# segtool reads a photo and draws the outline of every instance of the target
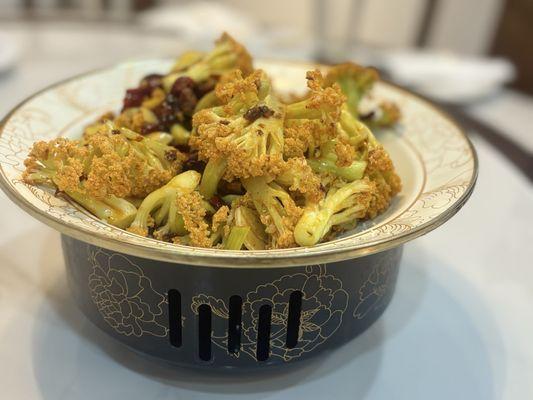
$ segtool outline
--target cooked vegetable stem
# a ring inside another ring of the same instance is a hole
[[[242,246],[243,246],[247,236],[250,232],[250,228],[245,226],[233,226],[230,230],[230,232],[224,244],[224,248],[228,250],[241,250]]]

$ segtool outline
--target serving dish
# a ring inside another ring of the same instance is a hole
[[[386,83],[380,83],[374,88],[372,101],[391,100],[399,104],[403,117],[400,130],[380,132],[379,138],[392,157],[403,183],[403,190],[386,213],[331,241],[311,247],[260,251],[235,251],[187,247],[140,237],[102,222],[75,204],[49,191],[22,183],[23,162],[34,140],[50,140],[55,136],[78,137],[84,126],[105,112],[119,108],[124,91],[149,73],[169,70],[172,60],[148,60],[127,63],[70,79],[43,90],[16,107],[0,124],[0,184],[9,197],[30,214],[61,232],[67,272],[74,297],[86,316],[108,334],[138,351],[182,365],[240,369],[285,364],[304,359],[344,343],[369,327],[384,311],[394,291],[403,244],[439,226],[456,213],[472,193],[477,175],[477,161],[474,149],[462,130],[448,117],[430,104],[407,91]],[[315,66],[300,63],[260,62],[256,66],[267,70],[279,91],[294,91],[305,87],[304,73]]]

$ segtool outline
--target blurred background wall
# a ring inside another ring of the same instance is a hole
[[[513,85],[533,94],[533,55],[527,38],[533,38],[533,0],[289,0],[275,0],[261,1],[243,0],[195,1],[185,0],[0,0],[0,22],[52,20],[71,22],[130,24],[134,21],[151,29],[174,30],[178,33],[195,28],[193,22],[206,18],[203,24],[196,24],[197,34],[207,36],[223,28],[250,34],[259,43],[269,36],[297,45],[314,47],[320,57],[339,58],[355,47],[376,48],[424,48],[468,56],[501,55],[511,59],[517,68],[518,78]],[[185,12],[196,12],[196,19],[186,19]],[[269,34],[262,35],[262,29]]]
[[[503,6],[504,0],[477,0],[473,1],[455,0],[328,0],[271,0],[267,1],[235,0],[219,0],[211,3],[226,4],[235,8],[262,24],[270,28],[290,29],[311,37],[316,24],[316,16],[312,14],[323,3],[324,12],[319,16],[326,19],[330,38],[358,40],[371,44],[393,46],[408,46],[423,43],[429,46],[454,50],[471,54],[481,54],[489,49]],[[191,0],[32,0],[1,0],[3,17],[52,18],[83,18],[90,19],[99,18],[123,20],[135,17],[140,12],[159,7],[199,2]],[[430,28],[425,27],[424,18],[432,18]]]

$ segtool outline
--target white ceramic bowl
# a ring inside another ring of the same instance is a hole
[[[399,104],[403,117],[399,130],[379,133],[378,137],[389,152],[403,182],[403,189],[385,213],[334,240],[308,248],[255,251],[234,251],[188,247],[141,237],[104,223],[77,205],[53,195],[52,191],[27,185],[20,179],[24,168],[23,163],[33,143],[38,140],[49,140],[57,136],[78,137],[84,126],[105,112],[119,109],[126,89],[137,85],[139,80],[148,73],[168,71],[173,61],[157,59],[126,63],[73,78],[54,85],[34,95],[15,108],[0,124],[0,186],[18,205],[43,222],[72,237],[102,247],[145,258],[199,265],[234,267],[256,265],[267,265],[274,267],[331,262],[363,256],[392,248],[432,230],[454,215],[466,201],[472,192],[477,175],[477,159],[472,145],[459,126],[445,114],[421,98],[395,86],[381,82],[374,89],[371,101],[391,100]],[[300,91],[305,88],[305,72],[315,67],[310,64],[278,62],[258,62],[257,67],[263,68],[271,75],[278,91]]]

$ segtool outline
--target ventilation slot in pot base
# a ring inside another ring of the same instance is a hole
[[[234,295],[229,298],[228,305],[228,316],[226,329],[227,339],[227,354],[239,354],[242,345],[243,319],[243,298],[238,295]],[[199,359],[203,361],[211,361],[213,357],[212,342],[213,312],[209,304],[200,304],[197,309],[197,353]],[[257,329],[256,344],[256,361],[267,361],[270,356],[270,348],[272,316],[272,304],[263,304],[259,309],[258,316],[254,323]],[[289,298],[286,323],[285,348],[294,349],[298,343],[301,320],[303,293],[298,290],[292,292]],[[181,347],[183,339],[182,316],[182,298],[180,292],[172,288],[168,293],[168,304],[169,334],[170,344],[175,347]]]
[[[259,316],[257,326],[257,346],[256,357],[258,361],[264,361],[269,358],[270,346],[271,315],[271,305],[262,305],[259,310]]]
[[[168,290],[168,307],[169,329],[169,337],[171,345],[175,347],[180,347],[182,344],[181,304],[181,296],[180,292],[174,289]]]
[[[302,303],[302,291],[295,291],[291,293],[289,301],[289,306],[287,324],[286,347],[290,349],[296,347],[298,340],[300,324],[301,309]]]
[[[228,331],[228,340],[227,347],[228,353],[235,354],[239,352],[241,343],[242,317],[242,297],[235,295],[230,297],[229,302],[229,308]]]
[[[211,359],[211,310],[210,306],[206,304],[201,304],[198,309],[198,355],[201,360],[206,361],[212,360]]]

